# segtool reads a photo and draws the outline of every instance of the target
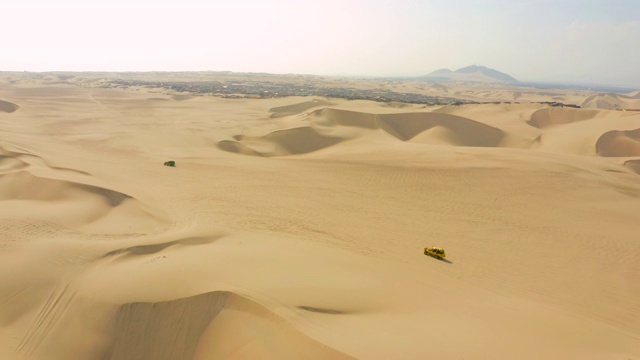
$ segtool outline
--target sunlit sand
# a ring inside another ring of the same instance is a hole
[[[400,91],[411,89],[429,94],[497,103],[429,106],[317,97],[290,97],[266,99],[229,99],[213,96],[186,96],[168,90],[143,88],[107,89],[62,81],[0,78],[0,358],[9,359],[492,359],[640,359],[640,112],[613,110],[639,108],[640,94],[612,95],[570,90],[528,91],[495,85],[428,85],[410,82],[384,85]],[[442,261],[422,254],[424,246],[443,246],[448,256]],[[548,106],[542,100],[582,105],[584,109]],[[162,166],[171,159],[177,167]]]

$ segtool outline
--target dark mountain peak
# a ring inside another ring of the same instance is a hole
[[[483,66],[473,65],[456,70],[455,72],[457,73],[468,74],[479,73],[486,76],[500,81],[507,82],[517,82],[519,81],[505,73]]]
[[[461,73],[466,73],[483,72],[489,70],[493,70],[484,66],[472,65],[470,66],[464,67],[457,70],[454,72]]]
[[[443,69],[437,70],[427,75],[427,78],[436,78],[440,80],[478,81],[479,82],[493,82],[516,83],[519,81],[505,73],[484,66],[472,65],[470,66],[464,67],[454,71]]]
[[[444,68],[435,71],[429,74],[430,75],[440,75],[449,74],[453,73],[453,71],[449,69]]]

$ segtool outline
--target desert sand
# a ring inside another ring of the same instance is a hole
[[[520,100],[521,104],[481,104],[457,106],[431,106],[309,97],[262,99],[227,99],[211,96],[177,96],[171,92],[87,87],[60,81],[0,81],[0,359],[15,359],[447,359],[640,359],[640,111],[611,111],[604,105],[624,100],[626,107],[638,106],[638,93],[609,98],[602,94],[566,91],[549,95],[505,90],[456,89],[459,97]],[[589,109],[551,107],[530,101],[553,100],[590,104]],[[447,258],[440,261],[422,254],[424,246],[444,246]],[[436,92],[454,92],[444,85],[430,89]],[[176,161],[176,168],[162,166],[168,160]]]

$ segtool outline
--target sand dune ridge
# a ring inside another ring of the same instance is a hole
[[[301,113],[306,111],[315,107],[333,105],[330,101],[315,99],[310,101],[306,101],[301,103],[276,107],[269,109],[269,112],[272,112],[271,118],[278,118],[292,115]]]
[[[130,195],[110,189],[71,181],[38,176],[26,170],[21,170],[0,175],[0,202],[12,207],[12,217],[26,218],[35,216],[50,221],[67,226],[82,226],[89,231],[110,232],[119,232],[120,227],[116,225],[120,218],[128,217],[138,220],[138,225],[131,228],[139,228],[140,224],[144,224],[143,229],[153,229],[157,224],[154,216],[146,210],[144,205]],[[36,211],[31,210],[35,204],[39,204]],[[16,169],[15,162],[12,170]]]
[[[640,128],[633,130],[621,131],[615,130],[609,131],[603,134],[598,140],[596,144],[596,151],[600,156],[611,157],[617,157],[640,156]]]
[[[569,108],[559,107],[552,108],[541,109],[532,114],[531,118],[527,123],[535,127],[543,129],[548,127],[582,121],[594,118],[599,112],[596,110],[586,110]]]
[[[131,303],[118,306],[111,324],[112,339],[105,354],[101,359],[120,359],[131,358],[132,354],[141,359],[171,360],[176,359],[218,359],[257,357],[267,356],[269,358],[290,359],[310,358],[317,359],[351,359],[347,355],[323,345],[294,329],[276,314],[251,299],[232,292],[222,291],[215,291],[181,299],[152,303]]]
[[[210,235],[208,236],[203,236],[183,238],[176,240],[167,241],[165,242],[131,246],[124,248],[113,250],[107,253],[103,257],[105,258],[116,257],[122,260],[140,255],[147,255],[157,253],[174,246],[187,246],[208,244],[213,242],[222,237],[224,235]]]
[[[505,134],[501,130],[464,117],[449,114],[424,112],[416,113],[386,114],[377,114],[329,108],[325,108],[314,111],[308,115],[309,126],[274,131],[261,137],[248,137],[241,135],[236,135],[233,140],[223,140],[218,143],[218,147],[222,150],[246,155],[269,156],[299,155],[309,153],[327,148],[356,137],[351,131],[342,131],[339,127],[353,127],[368,130],[380,130],[402,141],[410,141],[419,135],[434,129],[445,129],[446,131],[432,131],[427,135],[421,137],[420,142],[431,142],[426,138],[431,137],[432,141],[459,146],[494,147],[499,145]]]
[[[456,138],[455,145],[462,146],[497,146],[504,135],[501,130],[461,116],[443,113],[427,112],[388,114],[373,114],[361,112],[328,108],[315,111],[310,116],[310,120],[314,123],[332,126],[338,125],[359,127],[367,129],[379,129],[403,141],[408,141],[420,134],[435,127],[447,128]]]

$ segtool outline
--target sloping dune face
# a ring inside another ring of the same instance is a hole
[[[314,112],[309,115],[309,119],[314,123],[325,126],[334,126],[338,125],[368,129],[377,129],[378,125],[376,121],[377,116],[374,114],[356,111],[338,109],[326,108],[325,109],[321,109]]]
[[[408,141],[427,130],[437,127],[442,127],[449,130],[452,143],[459,146],[489,147],[498,146],[504,134],[501,130],[486,125],[463,117],[448,114],[428,113],[415,113],[411,114],[385,115],[380,115],[378,121],[380,128],[404,141]]]
[[[270,157],[275,156],[298,155],[312,152],[332,146],[345,140],[344,138],[322,134],[313,128],[306,126],[296,128],[274,131],[262,137],[247,137],[240,135],[236,136],[236,141],[224,140],[218,143],[218,147],[222,150],[239,154]]]
[[[37,218],[67,226],[81,228],[91,232],[110,233],[118,233],[121,228],[118,224],[126,219],[135,220],[127,230],[147,231],[154,228],[157,224],[152,215],[135,199],[128,195],[108,189],[70,181],[37,176],[25,170],[0,175],[0,208],[1,215],[27,219],[32,218]],[[15,160],[8,163],[15,170],[26,165]],[[8,160],[14,158],[8,158],[3,161],[6,165]]]
[[[112,189],[89,184],[92,180],[91,175],[87,172],[76,169],[53,165],[47,156],[42,156],[7,143],[0,146],[0,217],[4,216],[25,221],[50,222],[59,226],[80,230],[84,232],[106,234],[130,233],[151,231],[161,227],[161,213],[150,208],[137,199],[125,193]]]
[[[344,141],[358,137],[363,133],[354,133],[345,128],[353,127],[368,130],[379,130],[401,141],[413,141],[423,143],[434,143],[458,146],[489,147],[498,146],[505,135],[501,130],[461,116],[438,113],[375,114],[345,110],[327,108],[314,111],[308,117],[310,126],[274,131],[262,137],[247,137],[240,135],[235,136],[235,141],[225,139],[217,144],[221,150],[241,154],[263,156],[279,156],[305,154],[331,147]]]
[[[587,97],[581,104],[581,107],[586,108],[606,109],[611,110],[632,109],[636,109],[640,108],[640,102],[638,99],[637,94],[632,93],[630,96],[612,93],[602,93]]]
[[[22,160],[19,156],[7,155],[0,155],[0,173],[9,172],[22,169],[28,167],[29,165],[28,163]]]
[[[621,131],[614,130],[604,133],[598,140],[596,144],[596,150],[599,155],[607,157],[619,157],[640,156],[640,128],[635,130]]]
[[[351,359],[351,357],[325,346],[307,337],[292,327],[268,309],[258,303],[234,293],[221,291],[206,293],[188,298],[156,303],[132,303],[119,306],[115,312],[110,326],[112,334],[108,349],[101,359],[108,360],[127,359],[131,358],[163,360],[184,359],[202,360],[209,359],[298,359],[302,358],[323,359]]]
[[[437,128],[443,128],[448,130],[448,143],[459,146],[476,146],[481,147],[498,146],[504,135],[501,130],[464,117],[448,114],[424,112],[418,113],[384,114],[374,114],[334,109],[321,109],[310,115],[315,117],[315,121],[320,123],[359,127],[369,129],[380,129],[402,141],[408,141],[425,132]]]
[[[285,154],[302,154],[311,152],[331,146],[343,141],[343,138],[323,135],[316,130],[310,127],[302,127],[298,128],[276,131],[269,134],[262,138],[264,140],[272,143],[283,149]]]
[[[640,174],[640,160],[627,160],[629,161],[625,161],[624,165],[633,171],[638,174]]]
[[[253,156],[263,156],[263,154],[237,141],[227,140],[223,140],[217,143],[218,148],[224,151],[234,153]]]
[[[0,112],[11,113],[12,113],[19,109],[19,106],[13,103],[1,100],[0,101]]]
[[[276,107],[269,109],[269,112],[272,112],[271,118],[278,118],[293,115],[304,112],[315,107],[332,105],[332,103],[328,101],[318,100],[313,100],[295,104]]]
[[[586,110],[571,108],[556,107],[552,108],[541,109],[532,114],[531,119],[527,122],[532,126],[543,129],[548,127],[582,121],[594,118],[598,114],[598,110]]]

